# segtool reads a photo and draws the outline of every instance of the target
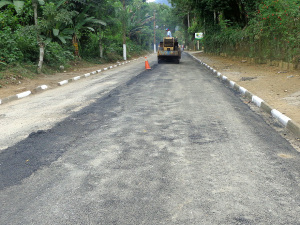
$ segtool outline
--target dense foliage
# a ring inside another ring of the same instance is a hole
[[[205,33],[203,43],[207,52],[221,53],[225,53],[229,55],[237,55],[257,58],[261,63],[268,59],[273,60],[283,60],[289,62],[297,62],[300,58],[300,1],[298,0],[171,0],[174,9],[181,19],[182,25],[187,31],[185,35],[186,42],[193,42],[194,33],[201,32]]]
[[[20,1],[4,0],[0,0],[0,71],[13,65],[22,63],[41,66],[43,62],[48,66],[56,68],[67,63],[77,57],[96,62],[103,62],[111,60],[122,60],[123,44],[125,40],[128,57],[140,54],[144,51],[153,50],[154,34],[154,13],[156,25],[155,40],[158,44],[165,34],[165,28],[168,27],[174,30],[176,25],[176,21],[172,15],[171,8],[165,5],[152,3],[148,3],[144,0],[26,0]]]
[[[169,28],[179,40],[180,44],[188,45],[191,49],[195,47],[194,34],[200,32],[204,32],[204,38],[201,42],[207,52],[253,57],[262,62],[268,59],[275,60],[283,60],[289,62],[298,62],[300,58],[300,24],[299,15],[300,0],[169,0],[172,4],[172,8],[162,4],[148,3],[144,0],[22,0],[18,1],[6,0],[0,0],[0,70],[19,64],[38,65],[38,72],[43,62],[48,66],[57,68],[76,58],[81,58],[101,62],[112,60],[122,60],[123,44],[126,42],[127,58],[139,54],[146,50],[153,50],[154,38],[157,45],[166,33],[165,29]],[[154,21],[156,26],[154,31]]]

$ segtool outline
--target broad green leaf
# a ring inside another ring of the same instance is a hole
[[[18,15],[19,14],[22,12],[24,5],[24,1],[18,1],[14,0],[13,3],[14,3],[15,9]]]
[[[65,44],[66,42],[65,38],[61,36],[58,36],[58,38],[59,38],[61,42]]]
[[[6,5],[11,4],[13,3],[11,1],[7,1],[3,0],[5,1],[0,1],[0,8]]]
[[[95,30],[91,27],[85,27],[88,29],[94,32]]]
[[[54,36],[58,36],[59,32],[59,29],[53,29],[53,32]]]
[[[101,20],[95,20],[95,24],[96,23],[106,26],[107,25],[106,22],[105,22]]]

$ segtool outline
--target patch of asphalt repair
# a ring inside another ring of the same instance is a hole
[[[85,137],[85,135],[95,129],[97,129],[104,124],[107,117],[112,117],[116,116],[115,113],[109,112],[110,107],[116,101],[112,101],[112,97],[117,95],[120,89],[133,84],[138,79],[144,76],[148,75],[149,71],[145,71],[131,79],[124,84],[114,89],[100,98],[94,103],[88,107],[88,111],[85,109],[74,113],[66,119],[48,130],[41,130],[31,133],[26,139],[21,141],[13,146],[7,148],[0,153],[0,190],[10,186],[18,184],[25,178],[31,175],[40,168],[44,166],[48,166],[55,161],[77,140]],[[104,107],[100,107],[102,111],[98,114],[94,113],[89,113],[89,111],[93,112],[100,105]],[[152,68],[156,68],[155,64]]]

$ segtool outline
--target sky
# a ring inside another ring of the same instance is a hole
[[[154,2],[162,4],[165,4],[170,6],[170,2],[169,4],[168,0],[147,0],[147,2]]]

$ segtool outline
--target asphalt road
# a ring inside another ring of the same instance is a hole
[[[2,137],[2,146],[8,146],[0,151],[0,225],[29,224],[139,224],[268,224],[300,224],[300,190],[299,186],[300,156],[298,152],[257,114],[241,101],[238,94],[227,88],[206,69],[184,54],[180,64],[154,64],[155,56],[150,57],[152,70],[138,73],[143,70],[138,63],[106,73],[105,80],[106,86],[99,80],[79,81],[76,87],[93,84],[90,92],[74,106],[63,106],[52,109],[53,115],[61,111],[62,116],[45,129],[31,125],[26,132],[32,132],[28,135],[24,134],[16,143]],[[48,95],[44,93],[5,107],[1,113],[5,115],[17,105],[25,107],[34,101],[38,104],[51,105],[52,100],[48,99],[46,104],[42,97]],[[64,102],[71,93],[60,93],[60,100]],[[90,91],[83,87],[82,91],[75,89],[79,96]],[[21,132],[8,131],[12,138]],[[9,120],[8,116],[2,116],[0,120]],[[71,91],[75,84],[71,84],[67,89]]]

